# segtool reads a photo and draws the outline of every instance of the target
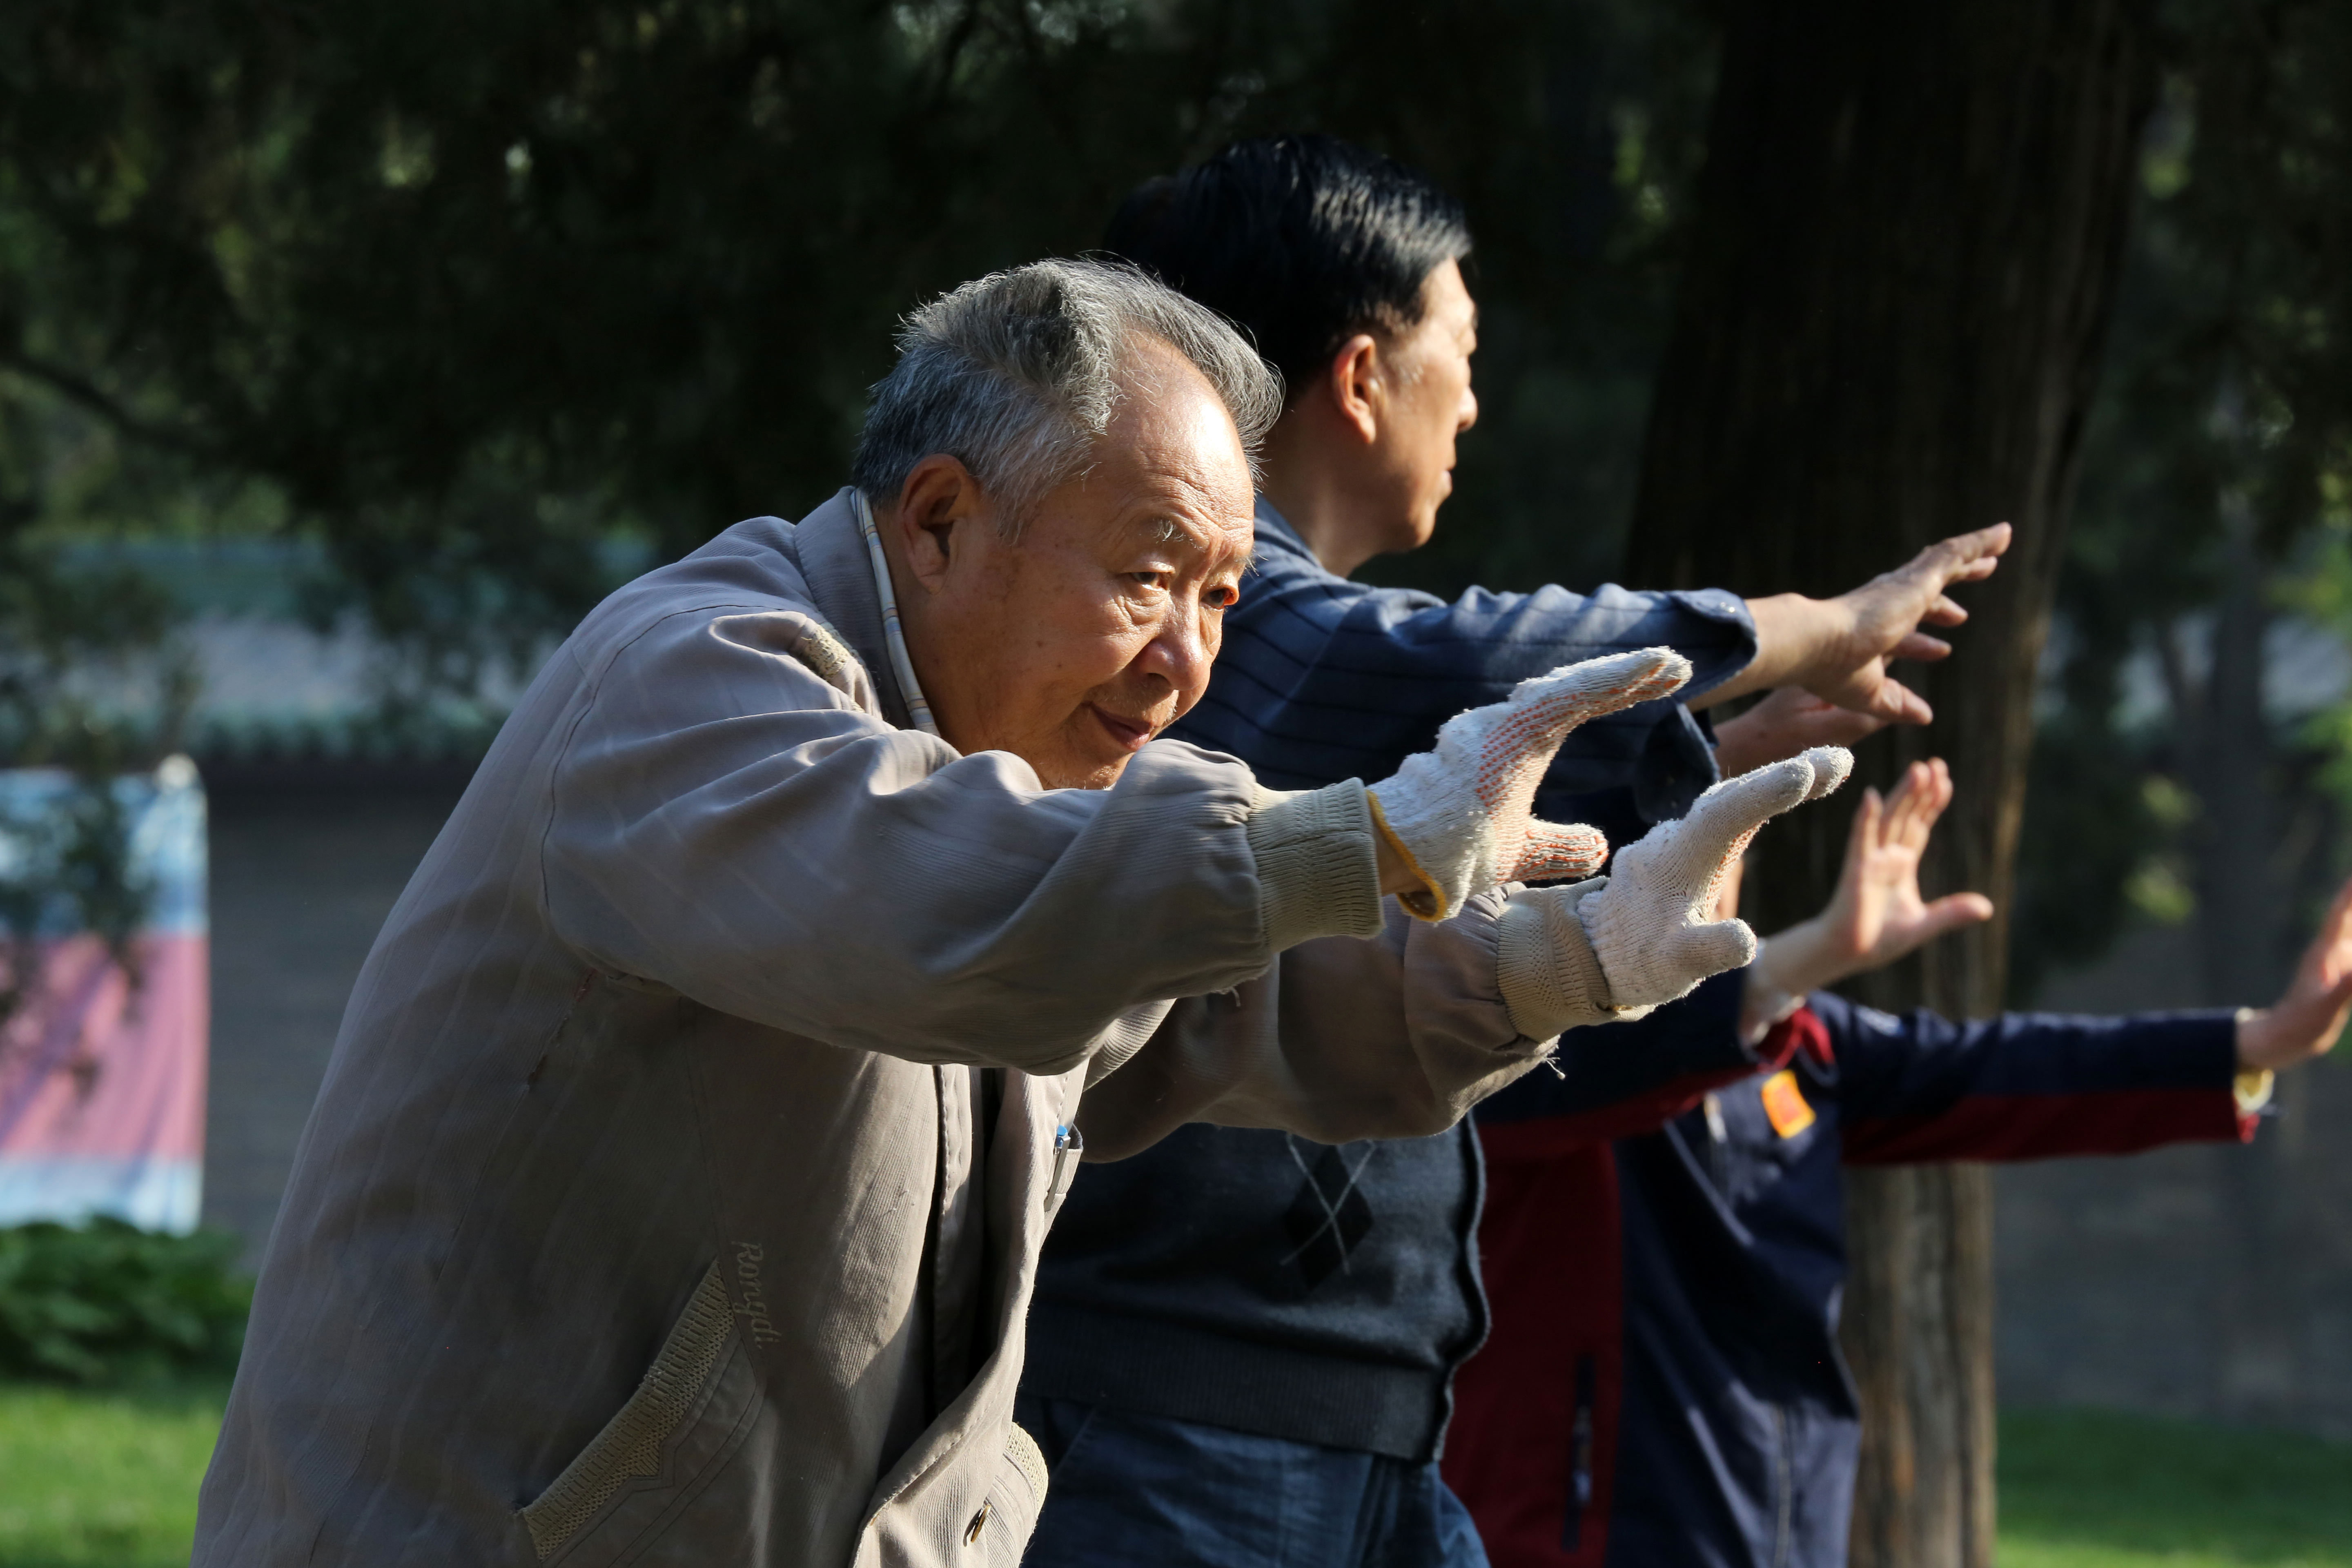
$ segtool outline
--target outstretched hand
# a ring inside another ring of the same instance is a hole
[[[1838,889],[1819,917],[1831,947],[1851,975],[1892,963],[1948,931],[1990,919],[1994,911],[1990,900],[1971,890],[1956,893],[1928,902],[1920,892],[1917,871],[1934,826],[1954,795],[1948,766],[1939,758],[1911,764],[1891,795],[1882,800],[1875,789],[1866,790],[1853,824]]]
[[[1796,686],[1785,686],[1773,690],[1738,716],[1716,723],[1716,759],[1724,777],[1736,776],[1820,746],[1851,747],[1885,726],[1885,719],[1841,708]]]
[[[1953,786],[1944,761],[1913,763],[1887,798],[1867,790],[1855,814],[1837,891],[1818,915],[1764,942],[1753,974],[1755,1001],[1801,997],[1815,989],[1891,963],[1948,931],[1990,919],[1994,911],[1990,900],[1977,892],[1958,892],[1928,902],[1920,892],[1917,871],[1935,824],[1952,798]]]
[[[1605,885],[1585,899],[1578,914],[1618,1008],[1649,1007],[1680,997],[1709,975],[1748,963],[1756,952],[1755,938],[1742,921],[1717,917],[1717,890],[1764,822],[1797,805],[1826,795],[1843,783],[1853,766],[1851,752],[1827,746],[1718,784],[1704,793],[1684,817],[1660,825],[1612,859]]]
[[[1832,599],[1786,594],[1747,601],[1758,638],[1758,653],[1746,668],[1694,700],[1693,706],[1709,706],[1755,691],[1794,686],[1839,708],[1886,723],[1927,723],[1933,717],[1928,703],[1886,672],[1893,659],[1936,661],[1949,655],[1950,645],[1919,628],[1957,626],[1969,617],[1946,590],[1990,576],[2012,539],[2010,524],[2001,523],[1932,544],[1907,563]]]
[[[2273,1007],[2241,1018],[2236,1036],[2240,1065],[2248,1069],[2275,1069],[2290,1067],[2331,1050],[2352,1012],[2352,881],[2339,890],[2284,994]]]
[[[1533,798],[1542,776],[1569,731],[1594,718],[1672,694],[1690,678],[1691,664],[1670,647],[1658,647],[1583,661],[1520,682],[1505,700],[1460,713],[1441,727],[1433,750],[1408,756],[1395,774],[1368,790],[1382,847],[1382,887],[1419,918],[1438,921],[1455,911],[1467,898],[1508,881],[1589,876],[1608,855],[1605,837],[1589,825],[1545,823],[1532,816]]]
[[[1807,690],[1838,706],[1892,722],[1926,723],[1933,718],[1929,704],[1885,672],[1891,659],[1938,660],[1949,655],[1950,645],[1918,629],[1921,626],[1955,626],[1968,619],[1967,612],[1945,593],[1948,586],[1990,577],[2011,539],[2011,525],[2002,523],[1932,544],[1904,566],[1880,575],[1828,603],[1844,620],[1844,627],[1800,680]]]

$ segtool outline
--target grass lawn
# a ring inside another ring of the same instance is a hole
[[[2085,1412],[2011,1413],[2001,1421],[2001,1568],[2352,1568],[2352,1445]],[[224,1387],[211,1384],[106,1395],[0,1383],[0,1568],[160,1568],[185,1564],[192,1538],[195,1492],[217,1428]]]
[[[2012,1412],[2000,1426],[2000,1568],[2352,1568],[2352,1446],[2287,1435],[2219,1429],[2188,1423],[2084,1412]]]
[[[193,1540],[196,1491],[218,1429],[226,1384],[196,1384],[112,1395],[0,1382],[0,1566],[17,1568],[186,1568]]]

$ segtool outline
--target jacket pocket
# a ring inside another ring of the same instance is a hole
[[[1048,1467],[1034,1439],[1016,1423],[1009,1425],[1007,1446],[982,1505],[966,1526],[961,1541],[966,1548],[981,1552],[980,1563],[1013,1568],[1020,1562],[1033,1532],[1048,1489]]]
[[[695,1414],[734,1341],[733,1317],[717,1263],[711,1264],[634,1394],[537,1500],[520,1510],[538,1560],[547,1562],[576,1542],[632,1485],[662,1476],[667,1447]],[[688,1478],[673,1477],[672,1487]]]

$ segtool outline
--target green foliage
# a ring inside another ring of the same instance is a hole
[[[83,411],[195,473],[266,480],[295,525],[318,530],[381,626],[445,657],[488,629],[518,654],[604,589],[593,546],[617,527],[672,555],[753,510],[803,511],[839,481],[866,386],[887,365],[892,321],[923,295],[998,265],[1087,248],[1126,189],[1245,132],[1327,128],[1407,155],[1462,191],[1475,215],[1488,318],[1486,469],[1456,503],[1458,543],[1507,535],[1502,555],[1532,579],[1608,560],[1643,400],[1642,345],[1664,307],[1657,279],[1707,84],[1707,29],[1684,12],[1603,0],[1541,6],[1486,0],[1437,13],[1393,0],[1243,7],[1223,0],[948,0],[887,7],[849,0],[603,0],[308,7],[299,26],[255,0],[32,0],[0,16],[0,357],[19,395]]]
[[[2021,994],[2052,964],[2094,956],[2135,913],[2181,915],[2226,848],[2200,804],[2215,766],[2260,769],[2285,816],[2264,855],[2282,915],[2321,896],[2341,852],[2329,847],[2352,767],[2326,764],[2352,737],[2352,721],[2337,715],[2272,735],[2272,756],[2222,756],[2224,726],[2248,693],[2216,690],[2195,654],[2218,601],[2247,580],[2253,596],[2352,634],[2341,543],[2352,434],[2352,9],[2334,0],[2301,0],[2252,8],[2210,0],[2175,0],[2160,8],[2165,89],[2144,147],[2141,208],[2057,597],[2061,638],[2042,710],[2021,854],[2011,963]],[[2149,781],[2191,805],[2168,818],[2149,809]],[[2134,660],[2157,677],[2156,701],[2125,689]],[[2284,949],[2297,921],[2284,918],[2275,937]]]
[[[2103,953],[2131,910],[2127,889],[2150,858],[2151,844],[2160,844],[2136,763],[2145,764],[2144,746],[2117,752],[2115,736],[2046,722],[2038,736],[2031,763],[2026,812],[2017,857],[2022,905],[2011,924],[2010,984],[2012,994],[2030,997],[2052,972],[2089,962]]]
[[[0,1022],[20,1006],[40,968],[35,942],[65,930],[97,932],[137,979],[130,939],[145,910],[145,897],[130,874],[127,816],[112,784],[122,771],[150,767],[174,750],[195,690],[186,662],[166,657],[178,615],[163,588],[145,574],[118,564],[75,559],[68,544],[70,527],[94,509],[150,500],[169,483],[154,461],[125,457],[116,434],[34,386],[0,370],[0,767],[52,766],[70,772],[72,784],[37,813],[0,809],[0,938],[6,945],[5,979],[0,979]],[[5,216],[0,216],[0,256],[5,256]]]
[[[2252,9],[2223,0],[2177,0],[2169,9],[2175,110],[2190,121],[2183,182],[2156,206],[2168,267],[2195,288],[2173,347],[2180,360],[2169,374],[2198,390],[2174,417],[2205,418],[2204,440],[2189,446],[2183,462],[2209,467],[2218,486],[2244,492],[2256,524],[2279,554],[2316,521],[2324,489],[2352,472],[2352,379],[2344,367],[2352,338],[2352,10],[2330,0],[2297,0]]]
[[[0,1230],[0,1374],[91,1384],[119,1382],[177,1372],[233,1369],[241,1343],[252,1288],[231,1268],[241,1243],[223,1232],[178,1237],[147,1232],[118,1220],[100,1217],[80,1227],[39,1223]]]

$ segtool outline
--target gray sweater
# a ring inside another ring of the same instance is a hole
[[[1015,1563],[1043,1494],[1043,1466],[1010,1417],[1037,1252],[1072,1169],[1055,1145],[1086,1093],[1087,1140],[1109,1152],[1140,1149],[1188,1119],[1291,1129],[1321,1140],[1435,1132],[1547,1048],[1514,1031],[1499,987],[1494,895],[1436,926],[1382,911],[1361,788],[1270,796],[1240,763],[1172,742],[1149,745],[1108,792],[1049,791],[1007,753],[965,755],[905,725],[863,542],[840,496],[798,525],[758,518],[616,594],[586,620],[527,693],[388,921],[357,984],[260,1277],[247,1352],[200,1506],[197,1568],[303,1563]]]

